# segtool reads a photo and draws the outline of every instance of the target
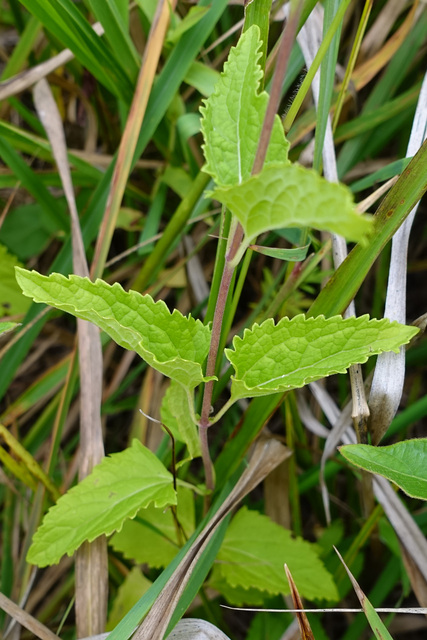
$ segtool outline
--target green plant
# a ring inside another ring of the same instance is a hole
[[[349,0],[293,1],[282,34],[283,3],[260,0],[245,3],[243,37],[236,36],[243,7],[223,0],[200,0],[197,7],[172,1],[83,0],[12,0],[1,5],[0,154],[0,221],[1,397],[0,436],[0,550],[0,629],[8,635],[7,596],[18,602],[29,593],[35,571],[25,559],[44,567],[64,557],[58,566],[39,571],[25,611],[21,613],[32,634],[51,637],[43,622],[67,640],[103,632],[107,615],[112,640],[145,640],[162,640],[185,612],[212,622],[234,640],[279,640],[291,622],[290,613],[229,614],[219,603],[282,609],[289,589],[282,564],[289,564],[303,596],[315,601],[317,615],[306,614],[316,640],[359,640],[369,622],[379,636],[389,637],[363,593],[358,592],[366,613],[349,617],[345,631],[342,617],[319,614],[319,607],[344,606],[350,583],[332,548],[337,545],[374,606],[400,613],[400,600],[418,592],[419,572],[426,578],[425,514],[417,501],[395,492],[383,477],[372,480],[363,470],[380,471],[414,497],[424,497],[424,440],[412,440],[385,447],[353,445],[336,454],[338,442],[356,442],[350,416],[362,442],[414,438],[427,411],[423,373],[425,342],[418,339],[401,348],[416,329],[372,318],[384,316],[405,324],[404,296],[397,297],[398,315],[383,311],[390,241],[399,246],[403,222],[426,189],[423,105],[427,88],[422,58],[427,34],[427,16],[420,3],[364,2],[364,8]],[[419,316],[425,235],[421,217],[409,251],[408,317]],[[30,297],[58,307],[58,312],[23,297],[11,267],[25,265],[52,276],[20,270],[17,276]],[[403,384],[404,359],[409,367],[404,394],[389,400],[389,382]],[[364,395],[373,366],[376,374],[368,410]],[[343,233],[357,244],[339,267],[346,252]],[[348,318],[346,309],[356,295],[355,308],[362,318]],[[386,192],[374,216],[363,216],[379,199]],[[235,42],[223,74],[219,75],[230,44]],[[348,369],[350,373],[315,382],[326,375]],[[61,309],[79,317],[75,341],[74,322]],[[37,82],[33,95],[17,96]],[[336,66],[345,65],[344,81]]]
[[[367,316],[347,318],[325,316],[284,318],[277,323],[270,319],[249,328],[223,353],[233,368],[230,398],[216,415],[211,415],[212,394],[223,358],[218,352],[222,337],[225,308],[233,272],[254,239],[268,230],[305,226],[340,233],[365,245],[374,228],[370,218],[356,214],[350,193],[344,186],[328,183],[315,172],[289,163],[287,142],[277,115],[274,119],[264,163],[258,172],[254,172],[259,140],[268,135],[265,120],[269,96],[259,89],[263,74],[259,64],[261,41],[257,25],[246,30],[232,51],[215,90],[202,109],[206,164],[204,169],[213,179],[216,187],[207,194],[223,203],[232,216],[212,327],[174,310],[171,314],[164,303],[132,291],[125,293],[119,284],[111,286],[100,280],[53,274],[47,277],[17,267],[17,280],[25,295],[96,324],[120,345],[137,352],[149,365],[172,380],[161,411],[164,424],[187,449],[190,459],[202,454],[208,494],[214,490],[214,478],[207,437],[208,430],[239,400],[283,393],[332,374],[344,372],[348,367],[384,351],[397,350],[417,333],[418,329],[385,320],[370,320]],[[158,515],[158,510],[177,503],[171,475],[157,457],[135,441],[132,447],[101,462],[85,480],[65,494],[47,514],[31,545],[27,560],[40,566],[58,562],[64,553],[72,554],[84,540],[92,541],[100,535],[117,532],[112,540],[113,547],[142,563],[148,556],[132,551],[132,541],[148,526],[161,538],[172,525]],[[261,515],[242,509],[234,518],[218,555],[225,563],[213,572],[209,582],[235,602],[260,601],[260,592],[279,593],[285,589],[278,556],[295,558],[289,561],[303,596],[336,598],[335,586],[308,543],[293,541],[285,531]],[[204,384],[201,416],[197,415],[193,391]],[[239,552],[254,559],[250,572],[239,561]],[[187,520],[185,508],[178,502],[177,523]],[[305,568],[297,563],[298,558],[312,568],[309,581],[304,581]],[[166,551],[152,566],[166,566],[169,557]],[[184,529],[186,537],[194,532],[194,515]],[[176,546],[184,532],[178,531],[168,541]],[[261,540],[269,539],[269,558]],[[246,539],[243,531],[253,531],[253,540]],[[178,479],[178,486],[196,489]],[[306,545],[299,552],[295,545]],[[237,564],[228,565],[232,557]],[[138,515],[133,524],[128,521]]]

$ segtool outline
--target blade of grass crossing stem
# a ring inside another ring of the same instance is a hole
[[[363,248],[359,243],[351,252],[322,290],[308,311],[308,316],[324,315],[328,317],[343,313],[355,296],[376,258],[409,214],[412,209],[427,189],[427,180],[425,168],[427,161],[427,142],[425,142],[398,180],[381,203],[375,215],[375,232]]]
[[[317,71],[332,41],[335,34],[340,27],[345,13],[351,1],[352,0],[343,0],[340,5],[324,38],[316,56],[302,83],[294,100],[284,120],[284,125],[285,131],[289,131],[292,124],[312,83],[313,78]]]
[[[317,120],[315,136],[315,142],[313,162],[313,168],[320,172],[322,164],[322,156],[325,134],[330,110],[335,78],[335,74],[342,24],[342,20],[333,37],[330,45],[321,64],[319,91],[319,95],[317,107]],[[325,36],[340,5],[340,0],[326,0],[324,7],[323,33]]]
[[[361,45],[368,21],[372,7],[373,0],[366,0],[362,15],[358,26],[354,43],[351,51],[349,60],[346,68],[345,75],[340,90],[336,104],[335,110],[332,123],[332,128],[334,132],[337,127],[344,102],[347,91]]]
[[[140,71],[128,118],[121,140],[106,209],[96,245],[91,274],[94,278],[102,276],[127,181],[132,167],[132,161],[138,137],[145,114],[149,96],[151,90],[170,19],[170,12],[175,10],[176,1],[161,0],[158,4],[145,49]]]
[[[52,0],[48,4],[42,0],[22,0],[22,4],[27,8],[29,12],[36,16],[44,26],[60,40],[62,44],[70,49],[82,65],[88,69],[112,94],[129,104],[132,96],[132,83],[127,71],[120,61],[120,56],[114,56],[105,43],[93,30],[90,24],[78,10],[71,0]]]
[[[377,640],[393,640],[387,629],[382,622],[379,616],[350,571],[336,548],[334,548],[344,566],[359,600],[370,626]]]

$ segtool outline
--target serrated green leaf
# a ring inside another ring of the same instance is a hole
[[[140,509],[154,503],[158,509],[176,503],[176,495],[173,487],[172,476],[154,454],[135,439],[130,448],[106,458],[94,468],[93,472],[59,499],[56,505],[49,509],[34,537],[27,555],[27,561],[41,567],[58,563],[64,554],[70,555],[85,541],[91,541],[103,534],[108,535],[121,529],[124,521],[129,518],[133,518]]]
[[[118,590],[111,609],[106,626],[106,631],[112,631],[122,619],[146,592],[152,584],[144,575],[138,567],[133,567],[124,580]]]
[[[136,518],[125,522],[122,529],[112,537],[110,544],[115,550],[120,552],[127,558],[139,563],[147,563],[150,567],[157,568],[166,567],[173,559],[185,540],[178,538],[177,525],[170,510],[161,510],[151,506],[139,512]],[[186,538],[190,537],[194,530],[195,522],[194,499],[193,494],[189,489],[177,488],[177,518]]]
[[[8,332],[14,329],[18,326],[19,326],[19,323],[11,322],[0,322],[0,335],[4,333]]]
[[[315,546],[299,538],[293,539],[291,532],[274,523],[266,516],[243,507],[235,516],[227,530],[224,540],[217,557],[219,570],[223,578],[233,587],[253,588],[265,591],[271,594],[290,593],[284,570],[285,563],[289,566],[301,595],[311,600],[322,599],[336,600],[338,596],[333,579],[319,558]]]
[[[382,475],[396,484],[411,497],[427,500],[427,438],[420,438],[403,441],[389,446],[349,445],[340,447],[340,453],[351,463],[370,472]]]
[[[179,384],[172,382],[164,395],[161,407],[161,420],[171,431],[175,439],[186,444],[190,455],[192,459],[201,456],[197,425],[193,422],[190,414],[189,401],[190,401],[185,389]]]
[[[226,186],[239,184],[250,177],[260,137],[269,96],[265,91],[258,93],[263,72],[258,62],[261,56],[261,45],[259,28],[255,24],[241,36],[236,47],[231,49],[229,56],[214,92],[201,109],[202,117],[201,126],[205,142],[204,151],[206,162],[203,170],[214,178],[216,183],[221,186]],[[276,116],[266,158],[265,165],[276,161],[286,162],[289,145],[285,137],[280,118]]]
[[[407,343],[419,331],[415,328],[384,320],[369,319],[368,315],[343,319],[340,315],[325,319],[323,315],[315,318],[305,318],[302,314],[291,319],[283,317],[276,326],[272,318],[259,325],[255,324],[251,330],[245,330],[243,338],[236,336],[233,341],[234,350],[226,349],[226,355],[237,373],[232,379],[231,393],[233,399],[258,396],[301,387],[310,382],[335,373],[344,373],[351,364],[364,363],[372,355],[387,351],[398,351],[400,346]]]
[[[286,227],[299,227],[304,226],[339,234],[353,241],[364,241],[373,229],[373,224],[370,218],[356,213],[351,192],[344,185],[328,182],[313,170],[309,170],[297,164],[273,163],[263,167],[262,171],[236,186],[216,188],[210,195],[229,208],[238,219],[244,229],[246,245],[250,244],[258,235],[266,231]]]
[[[20,264],[16,257],[9,253],[4,245],[0,245],[0,316],[26,314],[31,303],[25,298],[17,285],[14,273],[14,269],[17,264]]]
[[[44,302],[78,317],[92,322],[108,334],[122,347],[135,351],[154,368],[188,388],[192,389],[203,380],[202,365],[208,353],[210,341],[210,329],[191,317],[185,317],[176,309],[171,314],[163,301],[154,302],[150,295],[142,295],[134,291],[125,292],[119,283],[111,286],[99,279],[94,283],[88,279],[72,275],[68,278],[55,273],[46,278],[34,271],[30,272],[23,269],[16,269],[16,278],[24,293],[38,302]]]

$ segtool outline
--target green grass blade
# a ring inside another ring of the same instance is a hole
[[[120,62],[128,72],[130,78],[135,79],[139,70],[140,62],[140,57],[130,37],[125,23],[116,2],[111,0],[88,0],[91,8],[98,21],[103,25],[105,32],[105,36]]]
[[[358,291],[372,265],[384,247],[406,218],[427,189],[426,165],[427,161],[427,142],[425,142],[383,201],[378,209],[374,218],[375,231],[364,248],[359,244],[354,248],[346,259],[324,287],[310,308],[308,315],[315,316],[323,314],[327,317],[343,313]]]
[[[80,62],[114,95],[129,103],[132,95],[132,86],[131,79],[126,69],[120,62],[120,56],[114,56],[108,49],[105,43],[93,30],[89,23],[82,15],[71,0],[52,0],[48,3],[38,0],[22,0],[22,4],[56,37],[60,39],[62,44],[69,48]]]
[[[37,178],[34,172],[28,166],[21,157],[10,144],[3,139],[0,149],[0,156],[6,164],[15,174],[22,184],[41,205],[54,231],[61,229],[65,231],[69,231],[69,221],[65,213],[58,207],[55,199],[41,182]]]
[[[33,48],[42,26],[39,20],[35,17],[31,17],[27,23],[24,30],[20,36],[19,40],[10,57],[1,75],[1,82],[12,77],[24,68],[27,62],[28,57]]]
[[[319,90],[319,95],[317,107],[317,118],[313,164],[313,168],[320,172],[322,164],[322,155],[326,129],[330,111],[335,78],[335,74],[342,24],[342,20],[332,39],[331,44],[327,51],[321,66]],[[340,5],[340,0],[326,0],[324,10],[324,16],[323,33],[326,34]]]
[[[312,83],[314,77],[330,45],[335,34],[339,28],[346,10],[350,4],[350,0],[343,0],[325,36],[313,62],[305,77],[291,106],[285,118],[284,123],[285,131],[288,131],[292,125],[306,95]]]

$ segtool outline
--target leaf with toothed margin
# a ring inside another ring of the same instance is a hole
[[[156,302],[148,295],[142,295],[134,291],[125,292],[120,284],[109,285],[100,279],[93,283],[89,279],[72,275],[68,278],[55,273],[48,277],[16,267],[16,278],[25,295],[32,298],[37,302],[43,302],[95,324],[108,334],[122,347],[135,351],[154,368],[191,390],[204,380],[202,366],[209,350],[211,330],[198,320],[184,316],[175,309],[171,314],[163,300]]]
[[[135,439],[130,448],[103,459],[101,463],[95,466],[91,474],[61,497],[55,506],[51,507],[33,538],[32,544],[27,555],[27,561],[41,567],[58,563],[64,554],[71,555],[85,541],[92,541],[102,534],[108,535],[121,529],[124,521],[129,518],[134,518],[138,511],[152,503],[160,509],[172,504],[176,504],[177,499],[173,486],[173,477],[156,456]]]
[[[269,97],[265,91],[259,92],[260,83],[263,73],[259,64],[261,44],[259,28],[253,24],[240,38],[237,46],[232,48],[222,73],[213,93],[200,109],[202,116],[201,127],[205,143],[203,147],[206,163],[203,170],[213,178],[217,185],[225,186],[238,184],[250,177],[260,138]],[[285,137],[281,120],[276,114],[265,163],[266,167],[271,162],[287,162],[289,144]]]
[[[352,241],[364,241],[373,230],[373,223],[370,218],[356,213],[351,192],[345,185],[328,182],[315,171],[306,169],[298,164],[273,163],[263,168],[261,172],[238,185],[214,189],[209,195],[228,207],[241,223],[245,233],[244,244],[248,245],[261,233],[274,229],[304,226],[339,234]]]
[[[256,324],[249,330],[245,330],[243,338],[235,337],[233,341],[233,349],[226,349],[226,356],[235,369],[235,374],[232,378],[231,393],[232,399],[260,396],[301,387],[310,382],[337,373],[344,373],[351,364],[365,363],[370,356],[385,351],[398,351],[400,345],[407,344],[419,329],[386,320],[369,319],[368,315],[344,319],[340,316],[307,318],[301,314],[292,319],[282,318],[277,325],[271,318],[260,325]]]

